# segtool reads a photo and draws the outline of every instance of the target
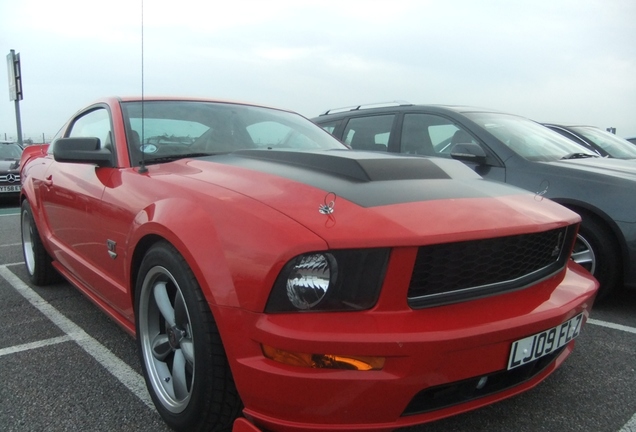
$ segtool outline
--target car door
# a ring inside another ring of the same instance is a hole
[[[110,167],[100,167],[86,163],[70,163],[54,161],[49,164],[45,174],[45,178],[40,187],[40,194],[45,217],[50,231],[54,257],[73,272],[73,276],[77,278],[90,289],[96,292],[106,290],[102,262],[108,259],[107,247],[103,238],[103,216],[104,211],[101,200],[106,184],[117,169]],[[66,133],[65,137],[98,137],[102,148],[112,148],[112,131],[110,115],[106,107],[98,107],[81,114],[72,122]]]

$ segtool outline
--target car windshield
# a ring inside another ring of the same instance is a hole
[[[191,101],[146,101],[142,102],[123,102],[122,106],[125,118],[131,161],[136,165],[140,163],[142,152],[146,163],[166,161],[180,158],[210,155],[248,149],[275,149],[312,150],[345,149],[346,147],[329,134],[300,115],[281,110],[238,104]]]
[[[466,116],[481,126],[519,155],[529,160],[538,161],[552,161],[556,160],[586,157],[597,157],[597,154],[549,129],[535,122],[525,118],[501,113],[466,113]]]
[[[16,143],[0,143],[0,160],[11,160],[20,159],[22,152],[22,148]]]
[[[594,127],[581,126],[571,127],[571,128],[604,150],[611,157],[623,159],[636,159],[636,146],[625,140],[613,134]]]

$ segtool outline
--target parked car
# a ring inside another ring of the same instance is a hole
[[[598,284],[587,271],[569,259],[580,219],[576,213],[521,189],[485,181],[457,161],[351,151],[307,119],[287,111],[246,104],[189,99],[103,99],[75,113],[49,146],[28,146],[22,160],[21,227],[25,265],[33,285],[49,284],[60,273],[137,339],[142,369],[151,397],[164,421],[174,430],[230,430],[236,416],[235,430],[388,430],[435,420],[493,403],[534,387],[566,360],[593,304]]]
[[[599,298],[604,298],[622,284],[636,288],[636,211],[636,167],[633,161],[603,158],[553,131],[523,117],[481,108],[456,106],[416,105],[397,103],[367,108],[363,106],[328,111],[312,120],[354,149],[360,149],[452,158],[462,161],[484,178],[514,185],[536,193],[538,197],[551,198],[581,215],[582,222],[572,258],[588,269],[600,282]]]
[[[604,130],[591,126],[568,126],[549,123],[543,123],[543,125],[571,140],[580,144],[596,152],[601,156],[622,159],[636,159],[636,146],[624,139]]]
[[[19,168],[19,164],[23,148],[17,143],[9,141],[0,141],[0,199],[5,198],[13,198],[17,199],[21,188]]]

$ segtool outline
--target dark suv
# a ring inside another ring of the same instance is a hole
[[[518,116],[486,109],[458,106],[395,104],[363,106],[327,111],[312,120],[355,150],[360,149],[452,158],[462,161],[484,178],[508,183],[536,193],[536,199],[549,198],[579,213],[582,218],[582,223],[572,258],[591,272],[600,282],[599,298],[604,297],[621,285],[636,287],[636,176],[636,164],[632,161],[602,158],[596,153],[531,120]]]

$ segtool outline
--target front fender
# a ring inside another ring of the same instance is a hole
[[[255,311],[263,310],[273,283],[283,265],[295,255],[312,250],[323,250],[328,247],[322,239],[288,217],[250,198],[239,195],[227,202],[223,200],[203,199],[195,201],[183,198],[167,198],[151,204],[137,214],[126,244],[134,245],[129,251],[130,262],[129,273],[134,287],[135,276],[135,250],[148,236],[160,237],[171,243],[185,259],[195,275],[208,302],[212,305],[246,308]]]
[[[21,186],[20,204],[26,199],[30,205],[35,224],[43,241],[44,246],[50,254],[51,253],[50,246],[46,240],[50,235],[50,230],[43,211],[39,188],[40,182],[53,159],[47,158],[48,143],[42,145],[33,145],[26,147],[23,151],[20,164],[20,172]]]
[[[22,153],[20,164],[23,169],[30,160],[38,157],[45,156],[48,150],[49,144],[42,144],[40,145],[32,145],[25,147]]]
[[[579,214],[583,212],[591,214],[601,220],[613,233],[620,247],[624,257],[626,256],[627,249],[626,238],[625,234],[613,218],[606,213],[606,212],[590,203],[568,198],[550,198],[554,201],[562,205]]]

